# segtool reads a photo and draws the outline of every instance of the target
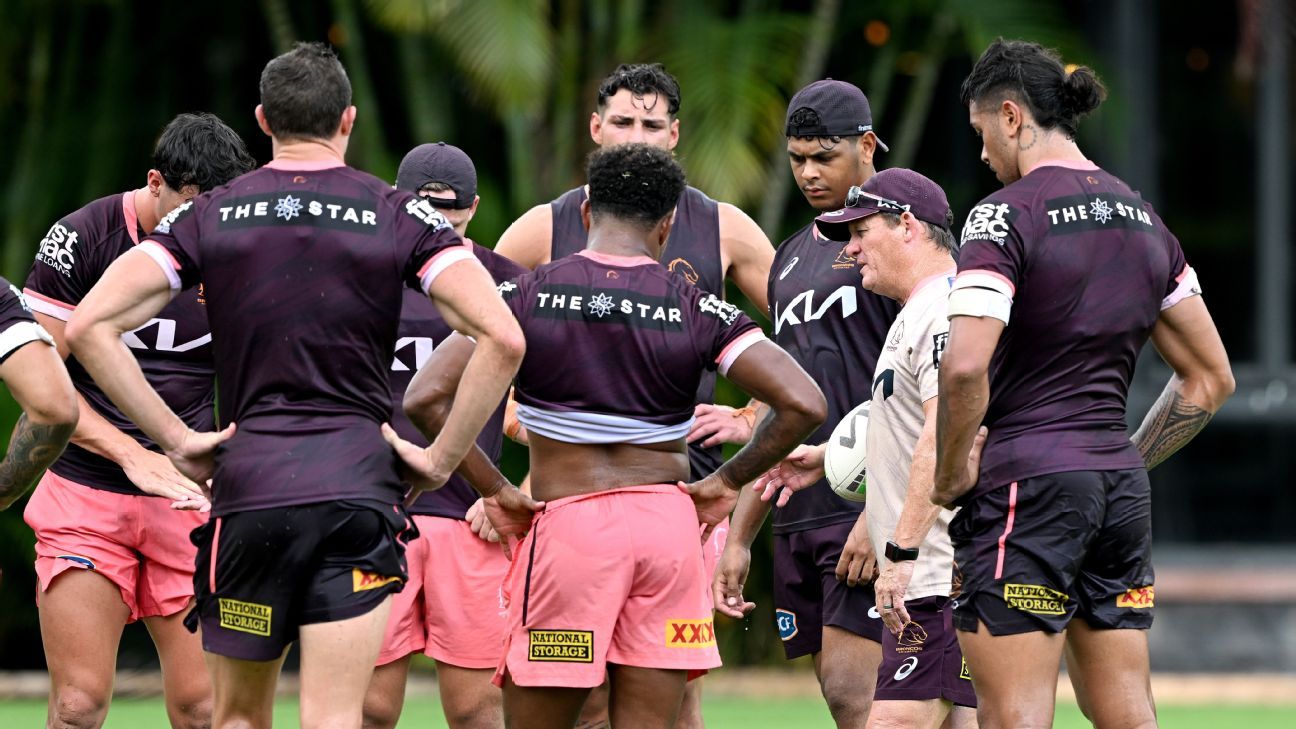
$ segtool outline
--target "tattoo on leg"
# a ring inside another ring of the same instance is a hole
[[[75,427],[63,424],[51,425],[31,423],[24,412],[19,418],[12,435],[8,451],[0,465],[0,508],[6,507],[24,494],[41,473],[61,455]]]
[[[1212,414],[1183,398],[1172,381],[1166,388],[1148,413],[1132,440],[1140,452],[1149,470],[1157,466],[1197,435],[1211,419]]]

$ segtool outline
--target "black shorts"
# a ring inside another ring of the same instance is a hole
[[[776,625],[788,659],[819,652],[822,647],[823,626],[831,625],[880,643],[884,627],[875,604],[872,582],[851,587],[836,578],[835,570],[848,536],[855,523],[854,519],[812,529],[774,535],[774,597]]]
[[[1145,468],[1116,471],[1084,471],[1057,473],[1025,479],[983,494],[964,506],[952,521],[949,531],[955,550],[955,625],[959,630],[975,632],[980,620],[993,635],[1063,631],[1074,616],[1099,629],[1146,629],[1151,627],[1154,586],[1151,550],[1150,486]]]
[[[194,579],[196,606],[184,623],[193,632],[201,622],[203,649],[208,652],[239,659],[264,661],[277,659],[297,636],[300,625],[338,621],[362,615],[379,606],[389,593],[399,592],[408,578],[403,545],[418,534],[403,506],[363,501],[335,501],[239,512],[212,519],[190,535],[198,549]]]

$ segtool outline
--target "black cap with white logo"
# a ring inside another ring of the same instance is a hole
[[[867,98],[859,88],[847,82],[831,79],[823,79],[807,86],[796,93],[788,105],[785,133],[787,137],[812,137],[857,136],[873,131],[871,109]],[[878,146],[885,151],[889,151],[888,146],[874,133]]]

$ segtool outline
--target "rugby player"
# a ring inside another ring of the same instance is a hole
[[[188,535],[208,520],[205,512],[173,510],[172,504],[205,505],[200,487],[175,469],[153,440],[133,424],[90,377],[88,362],[70,355],[64,331],[69,318],[112,263],[135,248],[172,210],[202,192],[214,189],[256,167],[239,136],[212,114],[180,114],[162,130],[143,187],[98,199],[55,222],[41,242],[25,284],[26,295],[40,324],[51,333],[75,385],[81,417],[68,449],[43,478],[26,508],[25,518],[36,534],[38,601],[43,643],[50,675],[49,722],[52,726],[100,726],[111,701],[118,645],[124,624],[143,619],[157,648],[163,672],[166,705],[173,727],[206,727],[211,719],[211,687],[198,640],[181,625],[193,601],[195,548]],[[203,288],[183,293],[124,334],[127,355],[168,405],[189,427],[208,431],[215,425],[215,388],[212,346]]]
[[[875,607],[871,583],[875,570],[875,557],[863,504],[842,500],[820,479],[812,489],[779,507],[774,518],[774,597],[777,626],[788,659],[812,654],[822,693],[838,726],[862,727],[868,714],[874,680],[881,660],[882,620]],[[870,381],[851,373],[873,371],[889,325],[900,308],[891,300],[862,288],[856,261],[843,242],[825,238],[812,220],[780,245],[768,282],[775,341],[789,352],[823,388],[829,404],[828,420],[805,441],[818,444],[827,439],[835,424],[856,405],[870,398]],[[789,102],[786,119],[787,150],[793,176],[816,215],[844,207],[849,188],[862,184],[875,174],[874,155],[882,144],[872,128],[871,108],[863,92],[852,84],[827,78],[804,87]],[[718,610],[738,617],[752,606],[740,597],[751,562],[750,547],[770,507],[749,490],[742,495],[730,528],[730,539],[715,575]]]
[[[409,579],[404,589],[394,597],[382,649],[365,701],[365,727],[395,727],[402,709],[411,655],[419,650],[436,661],[441,706],[451,729],[502,728],[502,693],[491,682],[507,626],[501,598],[502,585],[509,563],[498,545],[490,542],[482,501],[464,477],[455,474],[439,490],[422,493],[408,508],[420,534],[406,545]],[[520,266],[467,239],[466,231],[479,203],[476,171],[471,159],[460,148],[441,142],[416,146],[401,161],[395,187],[418,194],[444,215],[499,284],[525,272]],[[401,404],[412,376],[420,370],[437,344],[453,331],[425,295],[406,288],[390,378],[393,403]],[[422,432],[435,433],[442,423],[414,425],[399,406],[393,414],[392,427],[402,438],[426,446]],[[476,441],[496,461],[502,448],[502,401]]]
[[[503,686],[506,724],[511,727],[573,727],[590,690],[610,676],[610,725],[664,729],[675,725],[688,673],[719,666],[698,524],[717,525],[737,498],[735,490],[773,464],[817,426],[825,411],[822,395],[806,373],[737,308],[671,274],[658,264],[671,232],[672,211],[684,187],[684,173],[665,149],[634,143],[602,149],[592,154],[588,171],[590,194],[581,211],[589,231],[587,248],[499,287],[526,334],[529,349],[514,385],[519,417],[530,436],[532,491],[548,505],[517,550],[506,587],[511,633],[496,676]],[[712,475],[680,489],[689,473],[686,443],[702,372],[715,368],[773,410],[750,443]],[[472,344],[454,335],[434,354]]]
[[[1057,54],[1033,43],[998,39],[982,54],[960,90],[973,128],[983,142],[981,157],[1005,186],[972,209],[963,228],[958,275],[949,299],[950,334],[940,373],[935,500],[963,506],[949,527],[963,589],[955,608],[955,622],[978,696],[982,727],[1048,726],[1053,715],[1057,670],[1064,647],[1081,708],[1096,726],[1154,727],[1147,640],[1154,604],[1149,485],[1147,472],[1198,433],[1235,388],[1228,358],[1179,242],[1137,192],[1087,159],[1074,141],[1079,119],[1102,103],[1106,90],[1088,67],[1064,68]],[[1125,425],[1126,401],[1137,355],[1149,337],[1175,374],[1131,442]],[[978,438],[986,439],[978,469],[967,456]]]
[[[768,312],[766,286],[775,252],[765,234],[742,210],[731,204],[715,201],[694,187],[686,186],[673,213],[673,229],[661,262],[690,283],[721,299],[725,298],[725,278],[731,279],[760,312]],[[645,143],[673,151],[679,141],[681,92],[677,80],[659,64],[622,64],[600,83],[595,111],[590,114],[589,134],[599,148],[625,143]],[[586,232],[581,220],[580,206],[588,197],[587,186],[576,187],[549,203],[535,206],[512,224],[502,236],[494,250],[530,269],[585,249]],[[749,438],[754,417],[754,407],[714,406],[715,376],[706,372],[698,389],[698,419],[689,435],[691,476],[694,481],[714,471],[722,461],[719,435],[737,429]],[[701,726],[700,681],[691,681],[680,728]],[[716,528],[706,554],[708,571],[712,571],[726,540],[728,525],[723,523]],[[584,718],[590,722],[605,721],[605,697],[595,692]],[[510,419],[510,432],[517,429]]]
[[[953,218],[944,191],[928,178],[908,169],[887,169],[850,191],[846,207],[817,218],[818,229],[831,240],[848,240],[847,253],[858,261],[863,287],[904,305],[888,333],[875,373],[854,373],[871,381],[874,390],[865,438],[868,461],[869,532],[882,569],[875,586],[880,612],[888,628],[882,639],[883,658],[869,716],[869,727],[941,727],[948,717],[950,727],[975,727],[975,696],[953,629],[950,599],[953,552],[946,529],[952,513],[932,503],[937,401],[937,375],[948,330],[946,302],[954,277],[956,245],[950,228]],[[802,447],[775,469],[779,473],[768,481],[766,493],[783,486],[799,489],[823,477],[824,445]]]
[[[52,337],[36,323],[22,294],[13,284],[0,276],[0,377],[22,410],[9,441],[8,449],[0,463],[0,511],[6,509],[25,494],[38,478],[63,452],[78,420],[78,411],[75,391],[65,368],[55,349]],[[42,342],[38,346],[26,347],[33,342]]]
[[[273,162],[172,210],[140,246],[117,259],[66,326],[73,352],[122,411],[163,448],[180,471],[201,484],[212,476],[212,520],[195,533],[197,606],[185,623],[201,632],[215,693],[214,726],[269,726],[277,676],[289,644],[301,638],[301,726],[357,726],[386,625],[392,592],[400,591],[406,575],[401,534],[415,531],[401,503],[405,495],[384,423],[391,415],[389,371],[401,308],[401,281],[432,296],[447,322],[479,342],[444,430],[433,445],[418,452],[427,474],[414,490],[439,486],[462,457],[501,398],[525,348],[518,327],[496,293],[489,275],[440,213],[424,200],[345,165],[343,158],[356,118],[348,77],[332,50],[321,44],[302,44],[269,62],[261,74],[257,124],[273,139]],[[174,296],[184,296],[202,280],[213,339],[221,409],[232,423],[220,433],[196,431],[177,418],[150,387],[119,336],[148,320]],[[515,489],[488,498],[488,506],[532,512]]]

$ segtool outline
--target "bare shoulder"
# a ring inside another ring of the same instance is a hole
[[[553,215],[550,204],[544,203],[533,207],[513,222],[501,236],[494,248],[495,252],[531,270],[550,261]]]

